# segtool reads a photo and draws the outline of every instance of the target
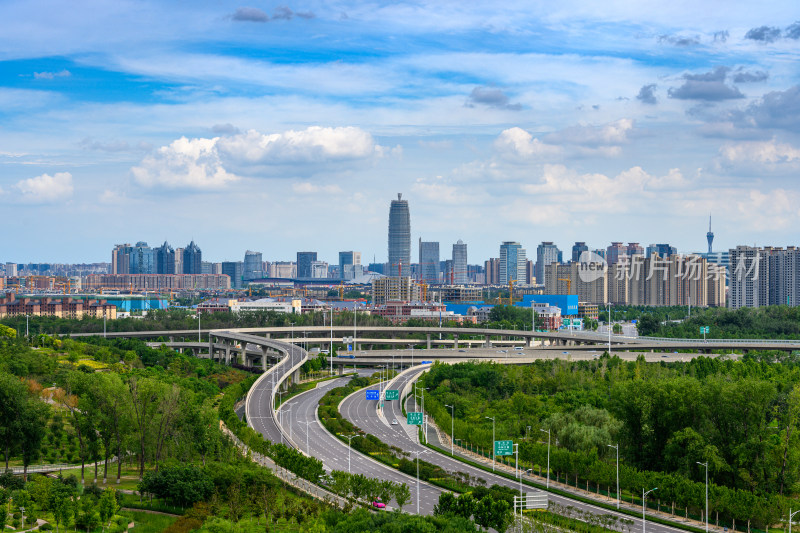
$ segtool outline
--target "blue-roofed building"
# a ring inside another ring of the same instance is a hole
[[[578,295],[524,295],[522,302],[513,304],[520,307],[530,308],[532,303],[546,304],[560,308],[562,316],[577,316],[579,313],[579,306]]]

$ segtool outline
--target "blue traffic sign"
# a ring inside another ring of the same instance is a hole
[[[378,390],[367,390],[366,393],[366,400],[379,400],[379,398],[380,394]]]

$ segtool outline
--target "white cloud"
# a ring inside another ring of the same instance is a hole
[[[62,202],[70,198],[73,193],[72,175],[68,172],[56,173],[52,176],[45,174],[17,182],[14,187],[20,192],[20,201],[27,203],[40,204]]]
[[[732,172],[759,173],[793,173],[800,169],[800,150],[788,144],[778,142],[774,139],[768,141],[757,141],[725,144],[719,151],[719,155],[715,162],[717,169]]]
[[[69,77],[72,75],[68,70],[65,69],[57,72],[33,72],[34,79],[41,80],[51,80],[56,78]]]
[[[497,152],[506,157],[523,160],[556,156],[561,153],[559,147],[546,144],[533,137],[532,134],[518,127],[514,127],[505,130],[500,134],[494,142],[494,147]]]
[[[373,155],[378,147],[369,133],[356,127],[340,127],[336,128],[313,126],[300,131],[292,130],[277,134],[263,134],[251,129],[246,133],[218,139],[218,150],[223,157],[243,164],[279,164],[318,163],[328,161],[339,161],[365,158]]]
[[[302,182],[300,183],[296,183],[292,185],[292,189],[295,193],[300,194],[308,195],[321,193],[328,194],[337,194],[342,192],[342,188],[337,185],[318,185],[308,182]]]
[[[342,165],[388,154],[402,155],[402,147],[388,148],[376,144],[371,134],[357,127],[340,127],[336,128],[313,126],[303,130],[291,130],[281,133],[263,134],[255,130],[223,137],[188,139],[184,137],[158,149],[155,154],[145,158],[140,165],[131,169],[136,182],[146,187],[161,187],[175,189],[220,189],[239,179],[239,175],[256,176],[277,175],[281,176],[311,174],[322,170],[329,171],[340,169]]]
[[[146,157],[138,167],[133,167],[131,171],[136,182],[145,187],[153,188],[210,190],[222,188],[239,179],[236,175],[229,173],[223,167],[216,149],[216,144],[219,138],[205,139],[188,139],[183,137],[174,141],[169,145],[159,148],[154,155]]]

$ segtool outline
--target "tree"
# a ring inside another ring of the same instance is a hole
[[[139,446],[139,473],[140,481],[144,478],[145,461],[148,442],[151,436],[152,428],[159,404],[159,384],[151,379],[140,378],[133,376],[128,383],[129,398],[132,414],[132,426]]]
[[[30,464],[39,457],[41,446],[45,433],[49,409],[48,405],[36,398],[29,397],[27,402],[23,406],[19,414],[20,434],[20,438],[19,445],[23,461],[24,471],[23,479],[27,481],[27,469]]]
[[[9,493],[8,489],[0,488],[0,531],[5,531],[7,522],[8,514],[8,509]]]
[[[54,517],[56,523],[57,533],[59,533],[59,528],[60,524],[69,525],[70,518],[73,514],[74,504],[73,497],[74,493],[72,489],[62,482],[54,482],[51,487],[49,507]]]
[[[0,372],[0,442],[2,446],[5,459],[5,469],[8,470],[9,461],[11,457],[19,448],[22,430],[20,418],[20,414],[24,409],[28,394],[23,383],[12,375]]]
[[[393,487],[395,488],[394,497],[400,511],[402,511],[403,506],[410,500],[411,495],[410,490],[407,484],[403,483],[398,483]]]
[[[103,479],[105,484],[107,479],[108,461],[113,449],[117,453],[117,484],[121,482],[122,454],[123,444],[130,430],[131,420],[129,407],[126,401],[128,397],[129,391],[118,375],[113,373],[94,374],[93,389],[93,396],[98,405],[98,427],[105,452],[104,471]]]
[[[98,512],[104,528],[107,527],[110,520],[116,513],[119,508],[116,498],[115,492],[113,488],[107,488],[103,493],[98,503]]]

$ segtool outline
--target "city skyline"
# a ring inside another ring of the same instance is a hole
[[[791,246],[800,216],[800,190],[794,179],[800,167],[800,77],[796,69],[800,31],[795,5],[787,0],[761,5],[675,2],[668,5],[621,1],[599,6],[587,2],[545,3],[329,3],[310,0],[301,5],[179,4],[150,1],[57,7],[40,0],[0,6],[0,165],[0,209],[20,226],[6,236],[1,260],[77,262],[104,259],[110,246],[147,237],[150,242],[203,240],[209,260],[228,260],[254,248],[269,256],[291,258],[298,250],[311,249],[332,262],[340,250],[360,249],[366,258],[385,259],[386,202],[400,190],[413,206],[412,239],[468,243],[471,257],[492,257],[499,242],[515,240],[532,252],[541,241],[553,241],[563,250],[577,240],[602,245],[610,241],[671,244],[684,251],[705,251],[707,218],[714,217],[714,249],[730,249],[740,244]]]

